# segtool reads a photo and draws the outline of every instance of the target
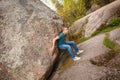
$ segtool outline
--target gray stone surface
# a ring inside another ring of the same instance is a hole
[[[92,13],[91,13],[84,17],[74,22],[75,23],[71,26],[70,30],[71,34],[78,34],[82,32],[82,35],[86,37],[90,37],[92,34],[93,33],[99,29],[101,29],[105,27],[105,26],[109,24],[109,21],[113,18],[117,16],[120,16],[120,0],[117,0],[99,9]]]
[[[119,45],[120,47],[120,28],[118,29],[116,29],[110,32],[110,37],[111,41],[113,41]]]
[[[87,15],[95,11],[101,7],[100,5],[94,4],[93,4],[90,9],[86,12],[86,16]]]
[[[9,77],[9,80],[39,80],[45,79],[45,77],[49,74],[54,62],[57,55],[57,51],[54,56],[51,56],[49,53],[49,48],[51,47],[51,43],[53,38],[58,32],[60,28],[63,23],[63,21],[60,16],[59,16],[47,7],[39,0],[0,0],[0,65],[0,71],[3,76],[0,75],[0,79],[2,80],[6,80],[5,78]],[[4,68],[1,67],[4,66]]]

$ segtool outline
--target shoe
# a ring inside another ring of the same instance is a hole
[[[80,57],[77,57],[77,56],[72,59],[75,61],[80,60]]]
[[[84,52],[84,50],[80,50],[76,53],[79,54],[81,53]]]

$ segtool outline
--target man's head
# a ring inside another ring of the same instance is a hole
[[[68,32],[68,28],[64,26],[62,28],[62,32],[65,34],[69,33]]]

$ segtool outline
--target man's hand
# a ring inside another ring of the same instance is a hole
[[[53,56],[55,48],[53,47],[49,49],[51,55]]]

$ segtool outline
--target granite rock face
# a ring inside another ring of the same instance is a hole
[[[107,25],[108,25],[112,18],[113,19],[115,17],[116,17],[120,16],[120,0],[117,0],[99,9],[94,12],[93,12],[82,18],[74,22],[75,23],[71,26],[70,30],[72,31],[69,31],[73,34],[78,34],[82,32],[82,35],[86,37],[90,37],[92,34],[93,33],[98,30],[103,28]]]
[[[51,46],[51,44],[53,37],[57,34],[60,29],[60,28],[64,23],[60,16],[59,16],[47,7],[39,0],[0,0],[0,76],[1,74],[0,79],[5,80],[5,79],[14,80],[42,80],[46,78],[50,73],[52,67],[56,57],[57,56],[57,52],[55,52],[56,54],[53,56],[52,57],[49,53],[49,49]]]

